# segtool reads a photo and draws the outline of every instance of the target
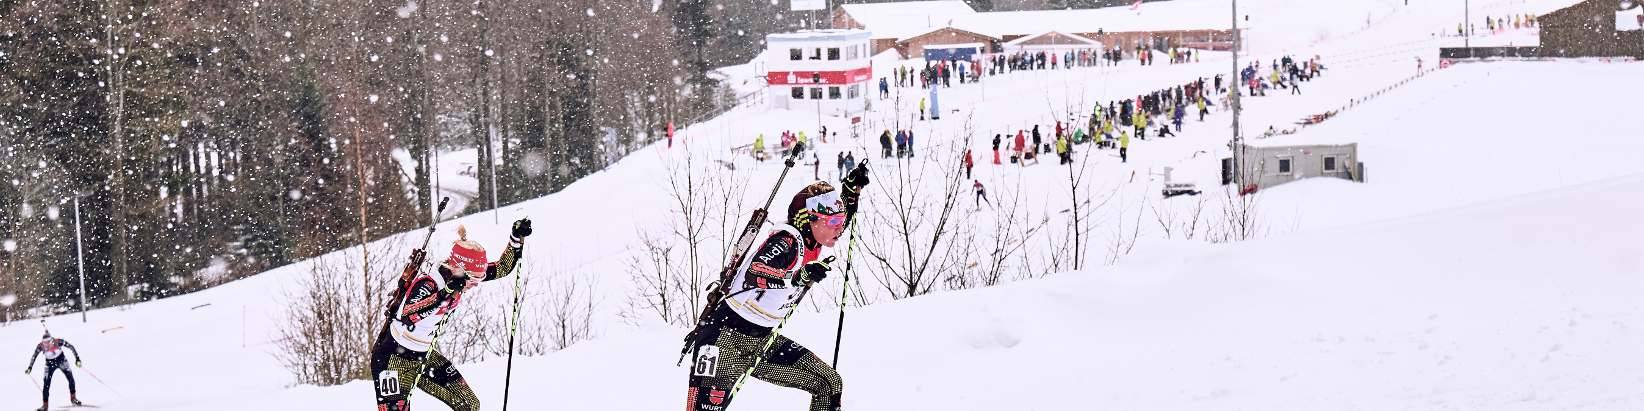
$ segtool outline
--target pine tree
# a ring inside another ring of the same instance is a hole
[[[687,83],[692,87],[691,95],[696,102],[696,112],[706,111],[710,95],[709,89],[716,83],[706,75],[711,69],[711,64],[704,50],[713,40],[715,33],[713,18],[709,14],[709,0],[680,0],[675,5],[673,21],[678,33],[677,41],[684,56],[684,67],[688,75]]]

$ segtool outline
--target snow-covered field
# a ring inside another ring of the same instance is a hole
[[[1330,70],[1294,97],[1284,90],[1246,100],[1246,135],[1345,105],[1410,80],[1323,123],[1263,143],[1358,143],[1368,183],[1316,178],[1263,190],[1262,206],[1275,227],[1265,239],[1219,244],[1165,238],[1154,230],[1115,264],[979,289],[948,291],[851,309],[838,367],[846,383],[845,407],[852,410],[1091,409],[1141,410],[1644,409],[1644,299],[1644,215],[1644,164],[1635,97],[1644,95],[1644,65],[1586,61],[1468,63],[1416,76],[1415,57],[1436,66],[1438,47],[1460,44],[1457,38],[1431,36],[1460,22],[1461,7],[1376,0],[1249,0],[1254,59],[1321,56]],[[527,245],[527,267],[550,265],[599,278],[605,299],[598,317],[602,335],[551,355],[515,358],[511,406],[523,409],[677,409],[685,398],[686,370],[673,366],[684,330],[654,321],[631,327],[614,316],[628,283],[623,262],[638,244],[637,232],[666,222],[665,164],[687,155],[719,156],[763,133],[770,143],[784,130],[815,130],[816,113],[744,107],[683,131],[673,147],[649,147],[557,194],[446,223],[434,244],[445,244],[458,223],[487,245],[501,243],[507,221],[530,215],[539,227]],[[293,265],[202,292],[128,306],[46,319],[53,333],[76,344],[99,381],[76,369],[81,399],[111,411],[363,409],[372,405],[369,381],[330,387],[296,386],[271,354],[272,325],[285,313],[277,297],[303,274]],[[967,117],[980,134],[968,147],[987,154],[989,136],[1038,124],[1048,130],[1057,114],[1232,70],[1225,53],[1193,64],[1022,72],[943,90],[944,120],[912,123],[922,149],[956,141]],[[1081,145],[1077,161],[1090,164],[1095,186],[1163,207],[1182,207],[1196,197],[1158,200],[1155,173],[1173,166],[1176,179],[1217,191],[1217,159],[1227,155],[1229,115],[1218,111],[1201,123],[1189,120],[1179,138],[1132,140],[1129,163]],[[990,187],[1018,187],[1034,212],[1063,209],[1065,170],[1053,164],[995,166],[980,155],[975,177]],[[801,311],[783,332],[830,360],[837,311]],[[736,409],[800,409],[806,394],[754,381],[738,396]],[[460,366],[488,410],[501,406],[504,361],[496,358]],[[842,137],[819,145],[825,180],[838,150],[878,147],[870,130],[851,140],[848,119],[821,119]],[[0,327],[0,344],[20,358],[39,340],[39,324],[27,321]],[[37,408],[38,390],[16,375],[0,384],[0,408]],[[1573,1],[1529,0],[1475,5],[1474,15],[1550,11]],[[761,199],[781,166],[735,159]],[[876,100],[867,121],[880,130],[893,120],[890,100]],[[782,197],[811,181],[809,167],[788,175]],[[902,100],[904,118],[922,93],[911,88]],[[67,403],[66,383],[57,377],[53,404]],[[955,218],[991,219],[993,211],[968,209]],[[416,408],[445,409],[419,392]],[[487,285],[480,293],[508,293],[507,285]],[[916,165],[875,160],[881,170]],[[449,188],[474,190],[453,176]],[[875,64],[886,75],[893,62]]]

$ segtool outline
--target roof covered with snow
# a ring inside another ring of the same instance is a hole
[[[1074,10],[1043,10],[977,13],[962,1],[921,1],[867,4],[848,4],[839,6],[861,25],[874,32],[873,37],[903,40],[929,33],[944,27],[951,27],[995,37],[1041,33],[1052,30],[1068,33],[1094,33],[1101,29],[1109,32],[1226,29],[1230,27],[1231,5],[1221,1],[1179,1],[1147,3],[1134,10],[1127,6]]]
[[[977,48],[987,47],[985,43],[962,43],[960,44],[939,44],[924,45],[922,48],[926,50],[945,49]]]
[[[998,36],[984,32],[968,26],[957,26],[939,25],[939,26],[911,28],[900,31],[897,40],[903,42],[934,33],[947,29],[951,29],[988,37],[997,40]],[[875,35],[876,38],[886,38],[883,36]]]
[[[862,4],[844,4],[839,7],[856,21],[874,32],[874,38],[883,38],[904,39],[927,33],[937,28],[948,26],[950,21],[961,16],[978,14],[978,13],[963,1],[912,1],[908,2]]]
[[[767,42],[800,41],[837,41],[860,40],[869,38],[871,34],[869,31],[858,29],[849,29],[847,30],[810,30],[786,33],[774,33],[765,35]]]
[[[1640,16],[1644,16],[1644,6],[1640,6],[1629,10],[1617,11],[1616,30],[1632,30],[1644,28],[1644,21],[1640,20]]]
[[[941,0],[943,1],[919,1],[861,4],[844,4],[839,6],[844,10],[859,21],[865,18],[916,16],[947,14],[973,14],[977,12],[963,1]]]
[[[982,28],[981,33],[998,36],[1034,34],[1052,30],[1068,33],[1094,33],[1101,29],[1107,32],[1192,30],[1210,29],[1225,30],[1231,27],[1231,6],[1225,2],[1187,1],[1145,3],[1134,11],[1128,6],[1074,10],[1041,10],[980,13],[956,18],[954,24]]]
[[[1002,44],[1006,47],[1021,45],[1053,34],[1058,38],[1065,38],[1073,42],[1099,45],[1101,42],[1082,36],[1053,30],[1022,37]],[[1067,44],[1075,44],[1073,43],[1064,43]]]

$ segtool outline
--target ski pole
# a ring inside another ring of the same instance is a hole
[[[725,400],[727,409],[730,402],[739,391],[745,381],[758,366],[761,365],[770,347],[776,340],[785,324],[812,286],[806,285],[800,289],[799,293],[792,304],[794,309],[790,309],[778,326],[772,329],[772,333],[764,342],[759,353],[755,358],[754,363],[741,374],[733,388]]]
[[[832,364],[837,371],[842,337],[843,324],[845,317],[845,311],[849,289],[852,266],[852,257],[854,249],[854,243],[857,237],[855,220],[857,215],[853,214],[851,220],[851,240],[847,244],[847,255],[844,274],[844,287],[841,293],[841,301],[837,332],[836,333],[836,344]]]
[[[508,357],[505,375],[505,386],[502,410],[507,411],[511,381],[511,368],[515,347],[515,336],[517,329],[520,307],[520,284],[521,278],[524,274],[524,269],[519,269],[515,279],[514,289],[513,312],[510,326],[509,339]],[[523,257],[518,260],[520,267],[523,268]]]
[[[437,325],[431,341],[429,349],[425,354],[420,366],[419,370],[413,382],[412,386],[406,389],[406,401],[410,400],[426,371],[429,359],[434,355],[438,340],[442,333],[443,327],[451,315],[449,313],[442,317]]]
[[[723,296],[727,293],[731,283],[730,278],[741,262],[767,218],[768,210],[788,172],[795,164],[801,150],[794,149],[784,161],[785,166],[763,207],[755,210],[750,218],[748,225],[744,227],[735,244],[734,252],[728,262],[723,268],[718,280],[709,287],[708,303],[700,313],[695,328],[684,338],[684,345],[676,362],[676,367],[682,364],[684,357],[696,348],[696,337],[712,312],[718,308]]]
[[[37,380],[32,377],[32,375],[28,375],[28,377],[34,385],[36,385],[37,390],[42,389],[39,384]]]
[[[110,390],[110,391],[115,393],[122,398],[126,398],[125,396],[114,389],[90,371],[82,366],[81,370],[96,380]]]

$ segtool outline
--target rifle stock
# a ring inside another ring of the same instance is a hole
[[[682,364],[684,358],[694,347],[694,341],[711,313],[717,309],[730,287],[735,273],[756,239],[768,216],[768,211],[785,177],[795,164],[795,161],[803,150],[796,147],[784,161],[784,168],[764,206],[755,210],[740,235],[735,245],[734,252],[728,263],[722,270],[720,276],[707,295],[705,307],[700,311],[695,327],[684,338],[684,345],[676,365]]]

